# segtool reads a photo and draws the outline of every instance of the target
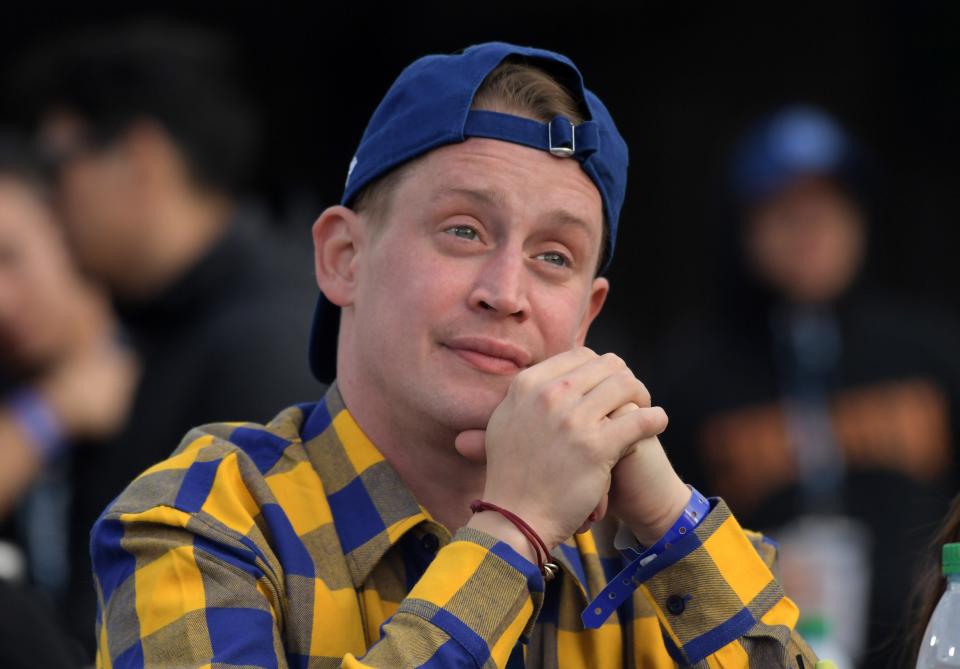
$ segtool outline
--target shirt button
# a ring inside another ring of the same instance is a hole
[[[439,540],[435,535],[428,533],[421,537],[421,547],[429,553],[436,553],[439,548]]]
[[[666,601],[666,607],[669,613],[675,615],[679,615],[684,612],[686,603],[684,598],[678,595],[670,595]]]

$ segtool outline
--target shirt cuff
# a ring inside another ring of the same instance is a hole
[[[423,576],[402,603],[398,612],[414,614],[429,621],[449,635],[482,667],[491,655],[501,666],[505,664],[518,638],[525,641],[529,636],[543,602],[544,580],[537,567],[505,543],[473,528],[462,528],[455,534],[450,543],[439,552]]]
[[[614,541],[614,545],[621,553],[629,565],[613,577],[581,614],[581,620],[586,628],[593,629],[600,627],[619,605],[630,599],[641,582],[636,576],[640,569],[656,560],[659,556],[672,550],[673,546],[696,528],[708,514],[712,505],[699,491],[688,485],[691,495],[685,507],[669,529],[651,546],[647,548],[641,546],[634,535],[622,524]]]
[[[634,577],[653,607],[662,626],[668,650],[680,664],[695,664],[749,632],[768,611],[783,598],[782,589],[724,502],[718,499],[710,499],[712,509],[696,529],[650,563],[639,568]]]

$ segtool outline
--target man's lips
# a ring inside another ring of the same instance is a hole
[[[473,367],[484,372],[503,375],[514,374],[529,366],[532,360],[532,355],[516,345],[494,339],[482,337],[460,337],[444,342],[445,346]]]

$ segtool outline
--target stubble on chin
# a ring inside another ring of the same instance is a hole
[[[434,416],[443,424],[453,431],[460,432],[473,429],[485,429],[490,417],[505,397],[510,380],[502,377],[491,383],[484,383],[485,379],[473,381],[460,379],[447,383],[445,388],[437,388],[431,402],[434,406]]]

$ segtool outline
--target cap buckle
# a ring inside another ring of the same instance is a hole
[[[548,149],[551,154],[557,157],[564,158],[573,157],[576,151],[575,134],[575,127],[572,121],[562,116],[556,116],[548,125]],[[553,136],[555,124],[557,126],[558,144],[554,146]],[[562,125],[563,121],[568,125]]]

